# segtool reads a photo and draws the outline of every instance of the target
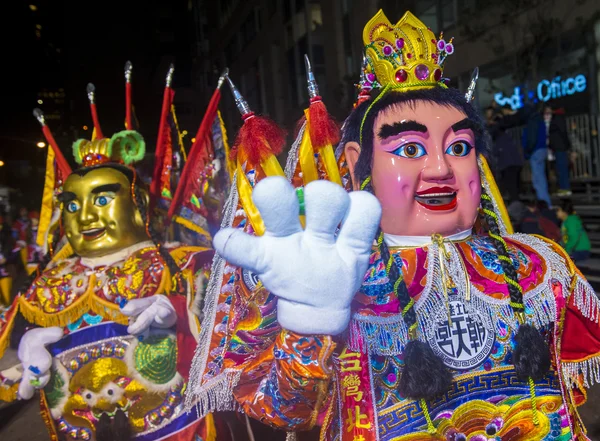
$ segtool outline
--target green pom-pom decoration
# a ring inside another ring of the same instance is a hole
[[[82,158],[80,150],[82,144],[83,144],[91,142],[85,139],[80,139],[76,141],[75,141],[72,146],[74,159],[75,159],[76,163],[81,165],[82,163]]]
[[[145,142],[142,136],[138,132],[131,130],[124,130],[113,135],[109,144],[109,148],[112,152],[115,147],[125,165],[129,165],[143,159],[145,154]]]

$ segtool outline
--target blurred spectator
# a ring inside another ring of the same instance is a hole
[[[580,262],[589,258],[591,248],[591,244],[587,233],[584,228],[581,218],[575,212],[573,204],[571,200],[563,200],[561,206],[558,210],[557,215],[562,222],[562,243],[569,256],[576,262]]]
[[[523,132],[522,143],[525,156],[530,162],[532,178],[532,183],[538,200],[545,200],[550,208],[551,202],[550,195],[548,191],[548,184],[546,172],[547,146],[547,140],[546,125],[541,114],[536,112],[531,115]]]
[[[563,197],[571,195],[569,172],[569,152],[571,148],[571,143],[568,136],[566,120],[564,113],[564,109],[560,109],[554,112],[551,106],[544,107],[544,120],[547,130],[547,142],[548,146],[554,154],[556,163],[556,168],[558,179],[558,196]]]
[[[528,234],[538,234],[554,241],[560,244],[561,238],[561,231],[557,224],[542,214],[538,208],[539,201],[532,200],[527,202],[527,211],[521,222],[521,223],[517,231]]]
[[[9,306],[11,302],[12,281],[12,277],[8,269],[8,264],[10,263],[10,259],[13,252],[13,242],[10,228],[6,225],[4,217],[0,216],[0,303],[5,306]]]
[[[508,205],[507,209],[513,228],[515,232],[520,232],[520,226],[523,220],[528,213],[528,210],[524,203],[519,200],[513,201]]]
[[[493,161],[498,179],[498,185],[501,192],[508,202],[513,201],[517,201],[519,198],[521,170],[524,164],[524,160],[521,148],[517,144],[506,130],[512,123],[516,112],[512,111],[509,107],[503,108],[501,112],[497,112],[490,106],[486,111],[486,120],[489,132],[493,141],[492,152]]]
[[[559,227],[561,226],[561,222],[558,218],[555,210],[549,208],[547,202],[542,200],[538,200],[537,203],[537,208],[541,215],[547,218],[552,221],[555,225]]]

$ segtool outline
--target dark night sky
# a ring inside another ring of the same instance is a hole
[[[185,10],[186,1],[152,2],[135,0],[105,1],[20,0],[11,4],[11,13],[2,13],[9,23],[3,30],[2,47],[5,91],[0,122],[0,136],[33,139],[39,138],[39,125],[30,112],[37,106],[37,92],[43,87],[53,88],[64,87],[71,106],[71,122],[75,125],[91,124],[85,84],[92,81],[97,87],[96,97],[103,131],[108,134],[122,129],[125,109],[123,68],[126,61],[131,60],[134,66],[133,81],[133,100],[142,129],[148,137],[155,136],[163,86],[155,80],[163,77],[164,63],[159,66],[162,55],[175,59],[178,71],[189,70],[189,48],[191,33],[186,34],[190,28],[190,13]],[[161,3],[168,8],[179,8],[180,19],[163,19],[151,3]],[[161,28],[168,32],[177,29],[175,44],[162,43],[158,40]],[[42,24],[40,41],[35,35],[36,24]],[[36,4],[38,11],[31,11],[28,4]],[[0,138],[3,155],[6,148],[4,140]]]
[[[92,81],[96,86],[96,99],[103,132],[109,135],[124,128],[125,104],[123,67],[127,60],[133,61],[133,101],[140,124],[140,129],[151,145],[157,131],[164,77],[169,62],[174,60],[177,70],[174,83],[189,81],[191,65],[189,48],[194,36],[187,0],[153,2],[136,0],[106,1],[56,0],[19,0],[3,3],[2,52],[3,89],[0,119],[0,158],[6,162],[27,160],[43,165],[45,151],[35,148],[35,143],[42,139],[40,128],[32,113],[33,107],[45,107],[37,103],[37,93],[43,88],[56,89],[63,86],[68,97],[65,121],[75,127],[92,126],[86,92],[86,84]],[[22,185],[8,171],[4,166],[0,179],[12,186]],[[61,139],[61,150],[70,159],[73,136]],[[173,42],[165,41],[160,37],[166,33],[175,33]],[[60,128],[49,123],[56,136],[60,137]],[[41,38],[36,37],[36,24],[41,25]],[[80,137],[91,137],[91,131],[78,133]],[[37,5],[37,11],[30,10],[29,4]]]

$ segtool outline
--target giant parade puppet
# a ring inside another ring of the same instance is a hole
[[[394,24],[380,11],[364,27],[365,61],[359,101],[342,127],[338,167],[331,151],[336,139],[309,71],[311,102],[284,172],[272,164],[274,150],[267,135],[253,141],[245,129],[256,118],[237,92],[236,99],[245,121],[237,143],[236,187],[232,189],[220,232],[213,238],[216,252],[205,302],[204,325],[191,373],[187,401],[203,415],[215,410],[238,409],[265,423],[292,432],[321,426],[321,439],[346,441],[471,440],[588,440],[576,407],[585,401],[585,390],[600,379],[600,320],[598,297],[559,245],[538,236],[514,234],[485,159],[487,139],[483,121],[471,103],[477,75],[465,93],[448,87],[442,73],[445,59],[455,51],[453,41],[436,36],[410,12]]]
[[[2,372],[0,388],[0,399],[30,399],[40,390],[41,410],[52,440],[68,441],[171,440],[184,441],[215,440],[216,429],[213,417],[201,419],[197,412],[183,412],[183,396],[200,327],[199,317],[193,313],[197,295],[203,291],[204,274],[213,254],[206,226],[206,210],[194,212],[194,208],[202,208],[202,195],[191,190],[186,193],[192,200],[186,214],[163,203],[172,199],[170,177],[172,150],[169,123],[175,124],[171,85],[172,67],[167,77],[157,149],[155,180],[149,190],[134,165],[145,157],[145,141],[139,133],[131,129],[131,63],[126,64],[127,114],[126,125],[130,128],[108,137],[103,135],[98,119],[93,85],[87,85],[94,124],[94,136],[91,141],[81,139],[73,144],[73,152],[78,168],[72,171],[57,145],[39,108],[34,113],[41,124],[50,146],[40,226],[40,243],[53,259],[42,263],[29,285],[0,316],[0,347],[3,353],[15,332],[25,331],[18,341],[18,356],[22,367]],[[157,231],[154,207],[164,211],[173,208],[182,225],[191,230],[204,246],[187,246],[175,243],[164,243]],[[197,158],[193,169],[208,168],[203,173],[211,173],[210,155],[198,153],[193,146],[191,153]],[[213,110],[204,126],[212,127],[217,110]],[[199,183],[201,176],[192,174],[192,178]],[[208,141],[204,140],[203,151],[207,152]],[[218,89],[212,99],[218,103]]]

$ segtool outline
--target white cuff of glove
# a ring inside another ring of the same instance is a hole
[[[318,308],[313,306],[287,301],[279,297],[277,305],[277,319],[282,328],[299,334],[308,335],[322,334],[327,335],[337,335],[342,333],[348,326],[351,315],[350,307],[341,309],[337,308]]]

